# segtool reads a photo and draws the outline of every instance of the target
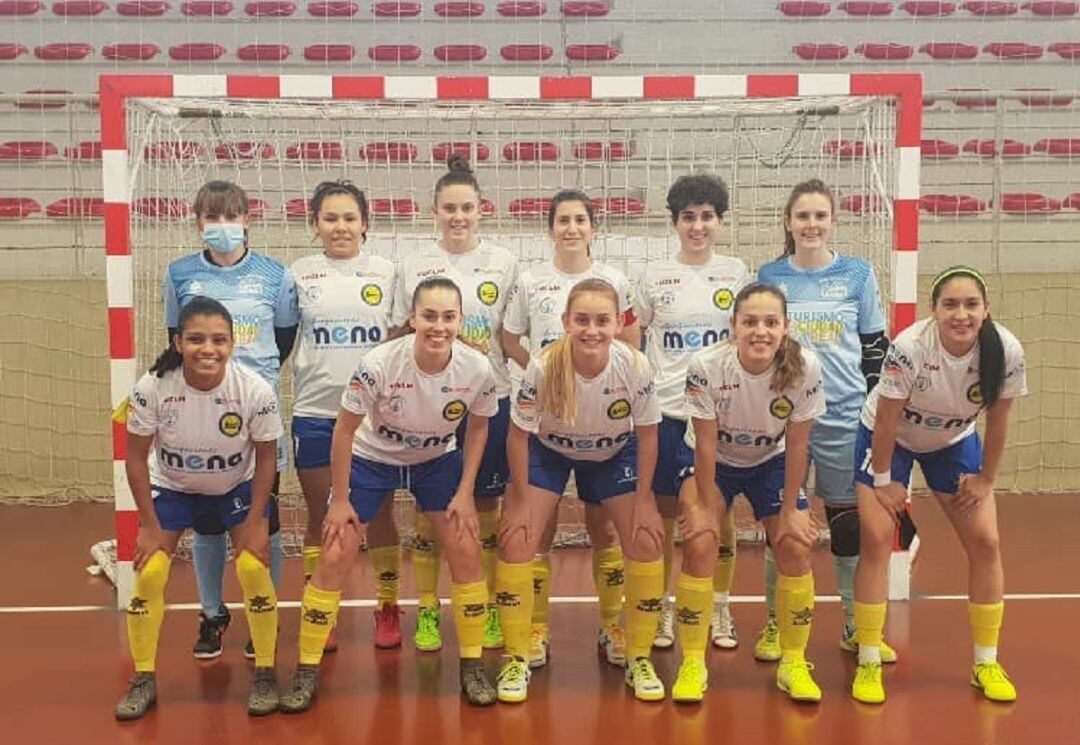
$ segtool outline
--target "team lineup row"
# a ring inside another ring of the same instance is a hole
[[[401,645],[398,593],[401,555],[389,497],[398,488],[412,492],[420,512],[412,561],[418,586],[417,649],[440,648],[437,582],[442,553],[450,567],[463,696],[472,704],[525,701],[531,671],[548,662],[547,602],[557,506],[572,470],[586,514],[601,614],[598,643],[640,700],[662,700],[667,693],[649,658],[651,647],[672,646],[676,617],[683,658],[670,694],[679,702],[701,701],[708,687],[705,648],[738,645],[727,602],[736,557],[730,500],[743,493],[767,532],[766,581],[769,617],[753,651],[759,659],[778,660],[777,686],[797,701],[821,700],[805,655],[815,601],[809,554],[816,537],[801,489],[812,461],[816,494],[826,502],[837,585],[846,612],[841,646],[860,655],[851,694],[867,704],[884,701],[881,665],[897,655],[883,640],[888,560],[897,524],[911,527],[904,505],[914,460],[961,538],[971,563],[970,612],[975,658],[970,681],[992,700],[1014,700],[1016,691],[996,657],[1003,585],[992,485],[1003,448],[1011,400],[1026,393],[1023,353],[1014,336],[990,320],[985,281],[974,268],[955,267],[934,280],[928,317],[888,342],[874,272],[867,262],[828,249],[835,206],[829,187],[815,179],[795,186],[784,212],[785,253],[751,277],[743,261],[714,253],[729,195],[722,182],[707,175],[683,176],[669,189],[668,206],[681,250],[669,260],[652,263],[635,284],[588,254],[596,219],[586,194],[567,190],[555,195],[548,214],[552,260],[519,272],[514,255],[479,236],[480,187],[464,159],[455,157],[435,186],[434,214],[441,238],[395,264],[361,250],[369,220],[365,195],[349,182],[324,182],[311,197],[309,217],[324,250],[286,267],[247,248],[247,198],[235,184],[211,181],[196,195],[195,211],[205,250],[171,263],[162,286],[171,344],[137,385],[126,409],[129,436],[128,479],[140,513],[135,590],[126,615],[136,674],[115,715],[139,719],[156,700],[155,655],[171,555],[183,530],[195,528],[194,555],[202,610],[196,657],[217,657],[229,616],[220,598],[227,530],[233,538],[256,666],[249,714],[305,711],[316,694],[320,658],[336,646],[333,631],[345,578],[363,539],[378,578],[375,644]],[[280,366],[294,348],[293,452],[308,508],[299,663],[288,689],[279,695],[274,667],[280,546],[273,493],[286,456],[277,392]],[[506,648],[498,676],[490,680],[481,660],[483,648]],[[676,522],[684,543],[672,600],[668,600]],[[985,453],[974,424],[987,410]]]

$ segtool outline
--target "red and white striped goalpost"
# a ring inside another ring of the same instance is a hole
[[[895,99],[896,182],[894,186],[890,326],[893,335],[915,321],[919,220],[918,210],[922,119],[922,75],[907,73],[829,74],[665,75],[588,76],[571,77],[505,76],[201,75],[102,75],[99,82],[101,127],[111,402],[114,407],[130,392],[140,373],[136,368],[134,289],[131,236],[126,103],[128,99],[190,97],[206,98],[404,101],[445,100],[574,101],[758,99],[837,95],[881,97]],[[133,558],[139,518],[125,474],[126,426],[113,422],[113,443],[118,604],[122,607],[128,602],[134,581]],[[907,598],[909,569],[906,552],[896,552],[890,594],[895,599]]]

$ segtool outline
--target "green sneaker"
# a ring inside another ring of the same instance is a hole
[[[483,644],[483,649],[500,649],[504,647],[504,637],[499,618],[499,614],[497,605],[489,603],[484,627]]]
[[[425,652],[433,652],[441,649],[442,643],[440,629],[440,613],[438,607],[431,608],[421,607],[418,610],[416,630],[414,636],[414,643],[417,650]]]
[[[778,661],[782,655],[779,640],[779,629],[775,618],[769,618],[767,624],[762,630],[756,643],[754,649],[754,657],[760,661]]]
[[[685,658],[679,669],[676,681],[672,689],[672,697],[674,701],[682,703],[693,703],[702,701],[708,686],[708,673],[705,663],[701,660],[694,658]]]
[[[845,651],[858,655],[859,645],[855,638],[855,628],[845,627],[840,643],[840,648]],[[896,663],[898,657],[896,651],[882,639],[879,649],[881,663],[886,664]]]

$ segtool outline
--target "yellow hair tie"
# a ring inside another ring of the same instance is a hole
[[[114,423],[121,424],[126,424],[130,407],[131,399],[130,395],[123,398],[111,413],[111,419]]]
[[[980,285],[984,293],[987,291],[987,284],[985,279],[978,270],[965,266],[959,266],[946,269],[933,280],[931,287],[932,294],[944,281],[958,275],[963,275],[973,277]]]

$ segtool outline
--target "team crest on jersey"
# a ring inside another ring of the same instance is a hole
[[[734,298],[732,292],[726,288],[722,288],[715,291],[713,295],[713,302],[715,307],[725,311],[731,308]]]
[[[306,289],[305,294],[306,299],[311,303],[316,303],[321,299],[322,291],[321,286],[315,285],[311,285]]]
[[[782,395],[772,400],[769,408],[770,412],[775,418],[782,419],[787,419],[791,414],[793,410],[793,405],[790,399],[786,395]]]
[[[499,287],[494,281],[484,281],[477,286],[477,298],[484,304],[490,306],[495,304],[499,297]]]
[[[967,389],[967,400],[971,403],[981,406],[983,403],[983,398],[980,386],[978,382],[975,382]]]
[[[383,291],[377,284],[366,284],[361,289],[360,295],[362,300],[369,306],[377,306],[383,301]]]
[[[179,410],[175,408],[164,409],[162,421],[164,427],[169,428],[173,427],[178,423],[180,416]]]
[[[546,297],[540,300],[538,307],[539,312],[544,315],[551,315],[557,312],[556,304],[554,298]]]
[[[657,306],[660,308],[669,308],[675,305],[676,299],[676,293],[673,291],[666,291],[657,296]]]
[[[620,398],[612,403],[607,410],[607,416],[611,419],[616,420],[620,420],[629,416],[631,412],[631,404],[625,399]]]
[[[467,409],[466,403],[458,399],[445,404],[442,414],[447,421],[457,421],[466,413]]]
[[[225,437],[235,437],[240,434],[240,430],[244,425],[244,421],[242,417],[234,411],[228,411],[221,415],[221,419],[218,419],[218,428]]]
[[[197,280],[193,280],[188,286],[188,291],[193,295],[199,295],[204,294],[205,289],[202,283]]]
[[[247,275],[237,284],[237,290],[240,294],[249,295],[260,295],[263,291],[263,284],[259,277],[252,275]]]
[[[390,397],[387,405],[390,410],[395,413],[400,413],[403,409],[405,401],[404,396],[396,394]]]
[[[839,278],[826,278],[819,281],[819,291],[821,299],[836,300],[843,300],[848,294],[849,289],[846,280]]]
[[[931,382],[929,378],[924,376],[920,376],[916,378],[914,385],[915,390],[922,392],[929,390],[931,386]]]

